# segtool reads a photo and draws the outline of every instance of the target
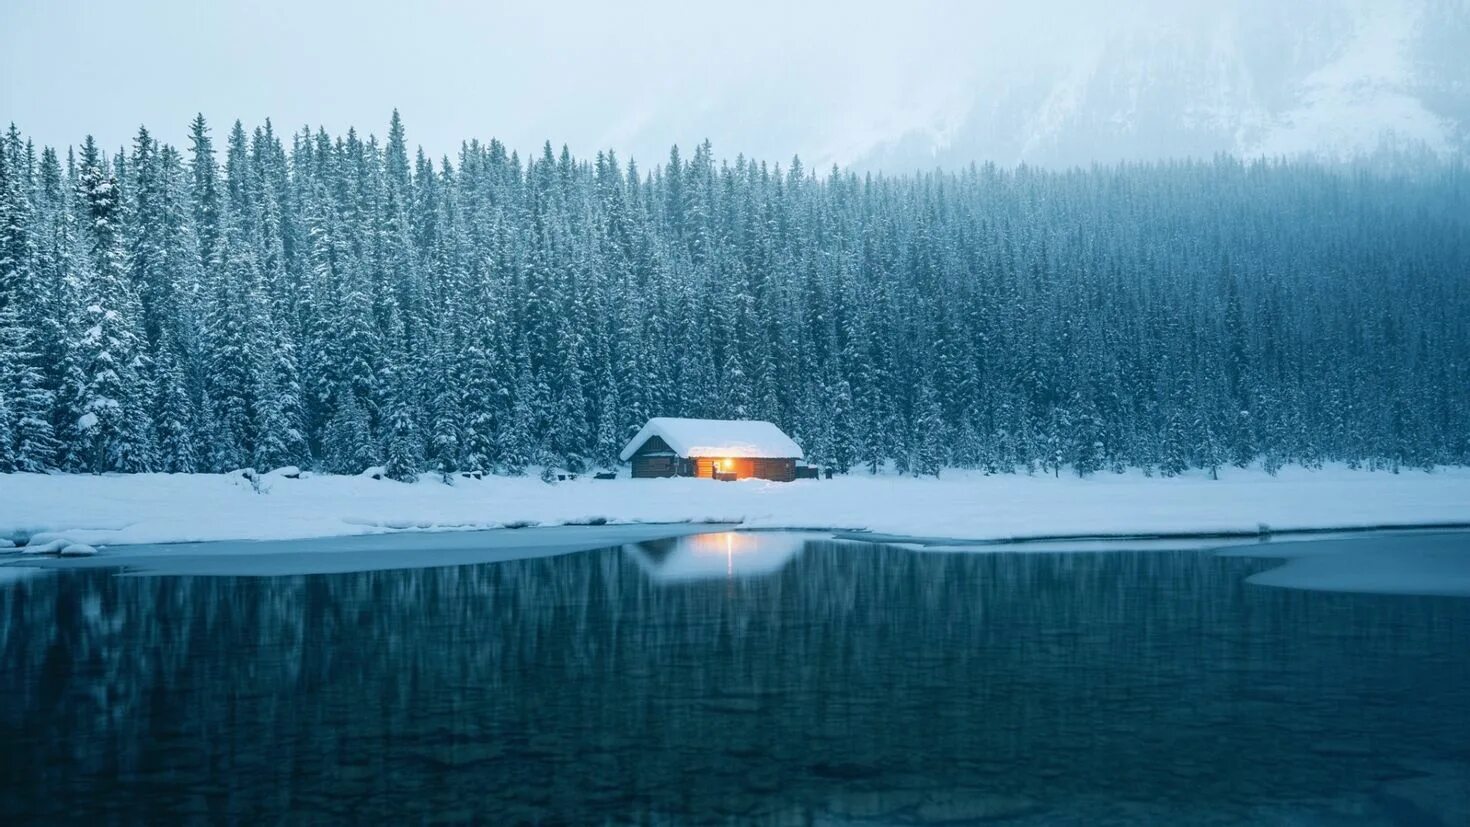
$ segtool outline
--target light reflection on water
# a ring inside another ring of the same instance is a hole
[[[745,578],[769,575],[780,570],[798,556],[812,536],[798,533],[725,531],[623,545],[623,550],[652,581],[665,584],[724,578]]]
[[[118,578],[105,571],[61,572],[0,587],[0,811],[12,822],[236,820],[477,820],[489,823],[965,823],[1005,817],[1016,823],[1470,823],[1470,642],[1470,600],[1309,593],[1249,586],[1243,578],[1277,563],[1184,552],[1065,554],[932,554],[784,534],[716,534],[496,565],[274,578]]]

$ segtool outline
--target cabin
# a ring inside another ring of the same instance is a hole
[[[770,421],[721,420],[656,417],[648,421],[621,452],[620,460],[631,463],[633,479],[678,476],[726,480],[754,478],[785,482],[795,480],[797,462],[804,457],[802,448]]]

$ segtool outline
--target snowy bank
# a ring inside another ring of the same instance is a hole
[[[0,475],[0,537],[33,543],[60,540],[94,546],[250,539],[289,539],[381,533],[405,529],[459,530],[534,525],[625,523],[732,522],[744,527],[860,530],[893,535],[966,539],[1253,532],[1263,525],[1279,530],[1470,523],[1470,468],[1396,474],[1331,467],[1322,470],[1284,469],[1274,478],[1257,470],[1226,469],[1217,482],[1201,474],[1166,479],[1133,473],[1080,478],[947,472],[941,479],[858,474],[844,478],[777,483],[749,480],[724,484],[705,479],[595,480],[587,477],[549,485],[534,477],[458,479],[451,486],[428,476],[413,485],[361,477],[266,474],[255,484],[239,475]]]

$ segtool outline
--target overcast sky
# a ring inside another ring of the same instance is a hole
[[[1034,4],[954,2],[737,2],[716,10],[685,2],[415,3],[387,0],[318,3],[41,0],[5,0],[0,5],[0,112],[44,143],[74,143],[90,131],[110,146],[123,142],[141,122],[166,139],[178,141],[191,114],[201,110],[218,128],[237,117],[251,125],[268,116],[281,128],[320,124],[335,132],[349,125],[381,134],[392,107],[400,108],[414,140],[436,154],[454,151],[461,138],[496,136],[521,149],[566,141],[581,155],[609,145],[644,159],[709,136],[722,156],[745,153],[780,160],[798,152],[816,162],[847,160],[873,136],[924,117],[955,93],[982,58],[1023,34],[1033,47],[1058,38],[1035,28]],[[1085,29],[1074,6],[1067,30]]]
[[[942,145],[946,129],[967,117],[974,130],[977,90],[1013,89],[1044,70],[1065,81],[1072,62],[1097,54],[1104,38],[1127,27],[1188,24],[1184,31],[1211,33],[1222,7],[1272,7],[1267,0],[1198,3],[1164,2],[864,0],[745,0],[735,3],[584,2],[408,2],[401,0],[218,2],[171,0],[0,0],[0,114],[43,144],[74,144],[90,131],[109,148],[126,143],[141,123],[168,142],[181,143],[190,117],[201,110],[220,135],[236,117],[253,127],[269,116],[281,132],[318,124],[337,134],[350,125],[381,136],[394,106],[406,120],[410,140],[435,155],[454,154],[462,139],[498,137],[524,153],[548,139],[585,157],[608,146],[651,167],[676,142],[687,148],[708,136],[720,157],[746,155],[782,163],[798,152],[811,167],[853,161],[917,128]],[[1035,127],[1056,111],[1057,89],[1049,86],[1028,113]],[[1293,5],[1370,7],[1380,0],[1294,0]]]

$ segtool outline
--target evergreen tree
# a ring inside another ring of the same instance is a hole
[[[506,428],[503,433],[499,452],[502,457],[502,471],[513,476],[523,475],[527,467],[536,459],[539,447],[534,440],[535,400],[535,384],[528,365],[523,364],[517,375],[512,395],[514,400]]]
[[[914,476],[930,475],[938,477],[947,460],[947,447],[942,412],[938,397],[933,386],[927,379],[921,380],[916,396],[915,412],[910,443],[913,448],[913,455],[908,465]]]
[[[337,400],[335,412],[327,424],[323,442],[326,469],[335,473],[348,474],[359,473],[377,463],[378,455],[373,445],[366,411],[357,400],[356,394],[348,389]]]
[[[4,394],[0,394],[0,473],[7,473],[19,470],[15,450],[14,417],[10,409],[8,400]]]
[[[188,390],[184,373],[175,356],[173,345],[166,344],[160,348],[154,361],[157,393],[153,416],[157,431],[156,442],[161,470],[177,473],[191,473],[201,470],[196,442],[199,427],[195,415],[195,407]]]
[[[404,482],[416,482],[418,470],[423,466],[423,449],[415,413],[408,398],[408,394],[397,388],[390,397],[384,440],[385,474],[388,478]]]
[[[193,226],[199,240],[199,248],[206,262],[214,257],[215,246],[219,239],[220,203],[218,172],[212,140],[209,136],[207,124],[202,114],[197,114],[190,126],[190,140],[192,185],[191,189]]]
[[[38,355],[31,343],[31,332],[19,320],[18,302],[0,310],[0,405],[7,420],[0,428],[0,460],[10,471],[41,472],[55,466],[57,445],[51,421],[52,395],[44,385],[44,378],[36,362]]]
[[[595,442],[592,455],[593,465],[600,469],[612,469],[617,465],[620,454],[626,440],[619,423],[620,415],[618,387],[608,361],[604,361],[598,382],[599,394],[598,414],[595,429]]]
[[[1066,173],[991,167],[925,175],[814,175],[796,160],[784,170],[742,158],[721,164],[707,143],[647,174],[605,152],[588,164],[550,146],[526,160],[496,141],[465,143],[457,159],[436,165],[411,149],[396,113],[382,142],[370,135],[301,131],[284,146],[269,124],[229,129],[221,164],[202,116],[190,125],[187,157],[140,129],[129,151],[107,160],[90,140],[79,155],[32,148],[13,126],[0,141],[0,362],[5,375],[6,460],[13,467],[78,471],[207,470],[299,464],[352,473],[389,459],[396,473],[609,467],[632,431],[653,415],[770,418],[800,441],[813,463],[927,473],[935,464],[1087,475],[1133,467],[1170,475],[1222,465],[1349,464],[1390,471],[1470,462],[1470,298],[1461,287],[1469,250],[1462,168],[1433,162],[1374,172],[1292,162],[1141,164]]]
[[[145,471],[151,468],[150,424],[141,398],[146,398],[142,368],[145,358],[137,322],[140,304],[124,269],[124,256],[119,233],[120,207],[117,184],[91,137],[83,145],[78,186],[78,206],[85,218],[90,276],[84,286],[83,332],[77,346],[83,379],[76,423],[87,468],[93,471]]]

